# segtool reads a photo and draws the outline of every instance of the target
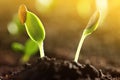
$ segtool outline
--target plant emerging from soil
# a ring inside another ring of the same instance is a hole
[[[34,42],[38,44],[40,52],[40,57],[44,57],[43,40],[44,42],[45,36],[45,31],[42,23],[38,17],[33,13],[27,10],[26,6],[25,5],[21,5],[19,9],[18,16],[19,14],[19,18],[22,24],[24,24],[26,29],[29,36]],[[79,42],[79,43],[75,56],[74,61],[77,62],[78,62],[79,55],[81,50],[81,48],[86,37],[93,33],[98,27],[103,19],[103,17],[102,17],[104,13],[104,9],[102,10],[101,6],[99,7],[98,5],[98,8],[90,19],[87,25],[82,34],[82,36]]]
[[[37,53],[38,49],[38,45],[33,41],[34,40],[28,39],[25,43],[24,45],[18,42],[16,42],[12,43],[12,46],[11,46],[14,51],[18,51],[24,53],[24,54],[20,61],[23,63],[25,63],[29,61],[30,57],[36,53]]]
[[[45,36],[45,31],[42,23],[38,17],[33,13],[27,10],[26,6],[23,4],[19,7],[18,15],[20,20],[23,25],[24,23],[27,32],[30,38],[37,44],[38,44],[40,52],[40,57],[44,57],[43,40],[44,42]]]
[[[77,62],[78,60],[81,49],[83,43],[85,38],[96,30],[101,23],[104,19],[106,15],[107,11],[107,0],[96,0],[96,4],[97,10],[96,11],[90,19],[87,25],[82,34],[82,36],[79,42],[79,44],[76,52],[74,61]]]
[[[96,11],[90,19],[85,29],[84,30],[81,38],[77,49],[74,61],[77,62],[79,57],[80,51],[85,38],[92,33],[98,28],[100,21],[100,11]]]

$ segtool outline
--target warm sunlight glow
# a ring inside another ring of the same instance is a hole
[[[40,13],[44,13],[49,11],[54,1],[55,0],[36,0],[36,8]]]
[[[38,0],[38,2],[45,6],[49,6],[52,2],[54,0]]]
[[[84,18],[88,17],[91,12],[91,1],[89,0],[79,0],[78,4],[77,5],[77,9],[79,16]]]
[[[108,7],[108,1],[106,0],[96,0],[96,6],[99,11],[100,11],[101,18],[100,21],[101,19],[100,24],[102,24],[102,21],[103,23],[105,16],[106,18]]]
[[[108,1],[106,0],[96,0],[96,5],[98,9],[98,10],[102,11],[106,11],[108,5]]]

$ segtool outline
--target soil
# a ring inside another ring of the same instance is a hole
[[[73,61],[64,60],[60,60],[59,58],[59,60],[54,58],[42,57],[44,58],[39,59],[34,63],[30,64],[28,63],[18,68],[20,69],[15,71],[14,72],[10,71],[6,73],[2,74],[1,73],[0,80],[120,80],[120,72],[116,70],[108,69],[103,69],[103,72],[101,69],[97,69],[93,66],[89,64],[80,64]]]

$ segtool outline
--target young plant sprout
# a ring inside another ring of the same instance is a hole
[[[45,36],[45,31],[42,23],[38,17],[33,13],[27,10],[26,6],[24,4],[19,7],[18,15],[20,20],[23,25],[24,23],[27,32],[29,36],[34,42],[38,44],[40,52],[40,57],[44,57],[43,40],[44,42]]]
[[[25,63],[29,60],[32,55],[36,54],[38,50],[38,46],[33,40],[29,39],[25,42],[25,45],[22,44],[17,42],[12,43],[12,46],[11,46],[14,51],[18,51],[24,53],[23,57],[21,58],[21,62],[24,63]]]
[[[83,42],[86,37],[92,33],[98,28],[100,21],[101,18],[99,17],[101,17],[100,12],[101,11],[96,11],[90,19],[85,29],[84,30],[81,38],[76,52],[74,61],[77,62],[78,60],[81,49]]]

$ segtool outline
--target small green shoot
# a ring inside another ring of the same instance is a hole
[[[25,42],[25,46],[24,53],[25,53],[23,57],[22,58],[22,62],[24,62],[28,61],[30,57],[36,53],[37,53],[38,49],[38,45],[32,40],[28,39],[26,43]]]
[[[40,52],[40,57],[44,57],[43,41],[45,38],[45,31],[42,23],[38,17],[33,13],[27,10],[26,6],[25,5],[21,5],[19,8],[18,15],[20,20],[23,25],[24,23],[27,32],[29,36],[34,42],[38,44]]]
[[[84,30],[81,38],[76,52],[74,61],[77,62],[78,62],[79,54],[80,54],[81,48],[85,38],[92,33],[98,28],[100,21],[101,17],[100,19],[101,15],[100,17],[100,11],[96,11],[90,19],[88,23],[86,28]]]
[[[12,49],[15,51],[23,52],[24,54],[22,58],[21,59],[22,64],[23,63],[27,62],[30,58],[30,57],[36,53],[37,53],[38,49],[38,45],[33,41],[34,40],[28,39],[25,44],[26,45],[20,44],[22,43],[14,42],[12,45]]]
[[[14,51],[19,51],[23,52],[24,50],[24,45],[21,44],[17,42],[14,42],[14,44],[13,42],[11,46]]]

